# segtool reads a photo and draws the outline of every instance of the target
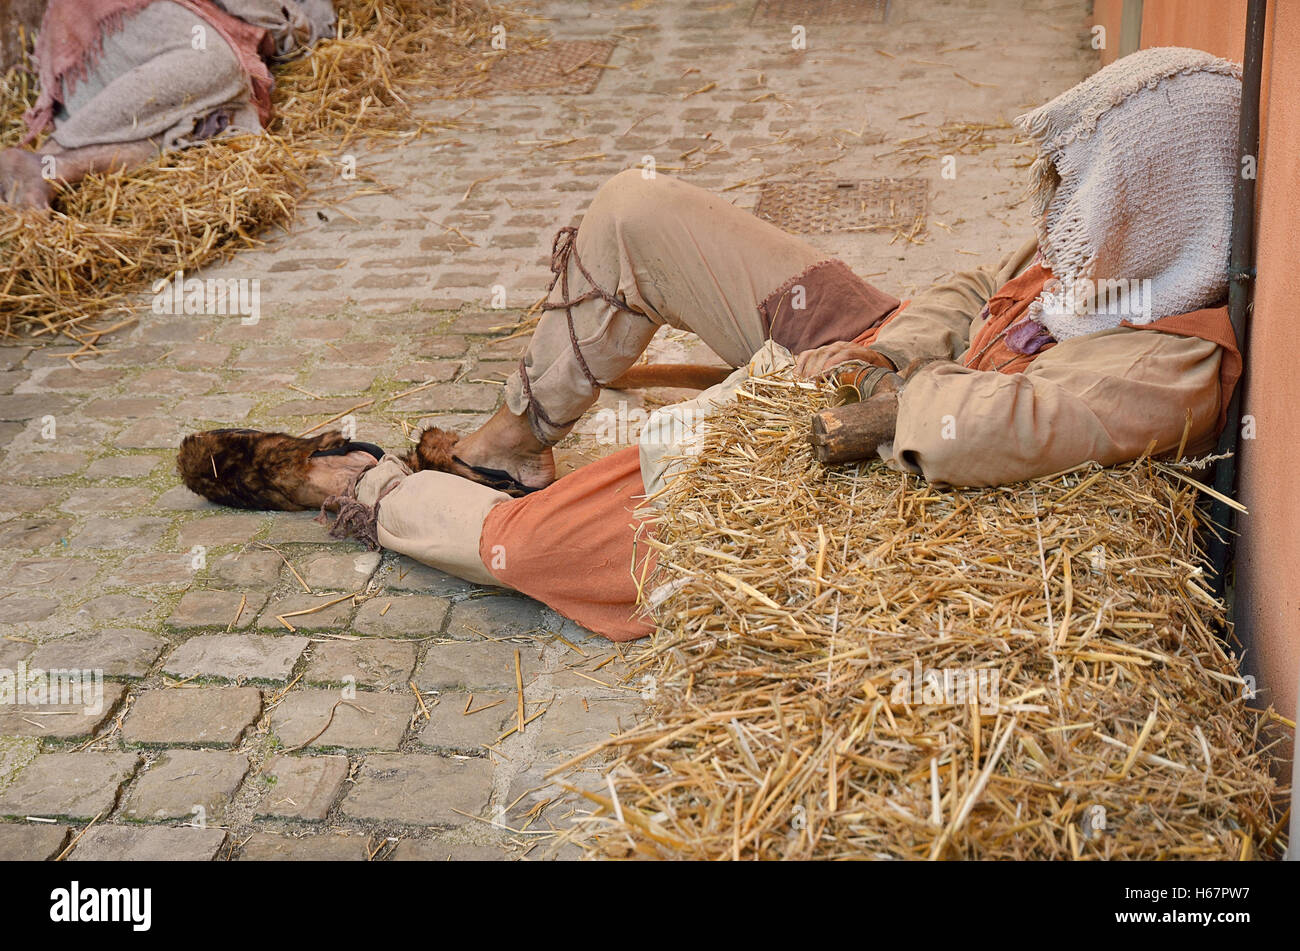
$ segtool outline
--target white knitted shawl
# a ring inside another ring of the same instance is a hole
[[[1164,46],[1125,56],[1036,110],[1016,118],[1016,124],[1036,142],[1040,154],[1031,169],[1031,194],[1041,258],[1055,277],[1028,312],[1059,341],[1113,328],[1125,320],[1141,324],[1208,306],[1223,298],[1227,288],[1240,88],[1240,66],[1198,50]]]

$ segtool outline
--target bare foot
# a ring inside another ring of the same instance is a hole
[[[295,495],[294,502],[309,508],[319,508],[329,497],[347,494],[358,475],[375,465],[377,461],[370,453],[358,450],[341,456],[321,456],[311,460],[307,481],[302,484]]]
[[[42,174],[41,158],[36,154],[25,149],[11,148],[0,151],[0,204],[7,204],[18,209],[46,209],[50,207],[53,190],[51,185]]]
[[[504,406],[477,431],[458,441],[454,454],[466,464],[482,468],[503,470],[527,488],[543,488],[555,481],[556,473],[554,455],[551,447],[543,446],[534,436],[526,419],[511,413]]]

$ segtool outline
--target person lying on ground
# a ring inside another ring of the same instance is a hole
[[[129,168],[148,162],[162,151],[190,146],[225,132],[260,133],[272,117],[270,94],[273,82],[267,63],[300,51],[334,30],[333,0],[51,0],[44,14],[34,53],[40,97],[25,117],[28,130],[23,146],[52,128],[52,134],[37,152],[21,147],[0,150],[0,202],[23,208],[49,207],[55,182],[76,183],[90,173]]]
[[[625,171],[601,187],[578,229],[561,229],[554,246],[552,300],[506,390],[504,407],[467,438],[430,429],[405,457],[348,445],[336,434],[321,444],[252,431],[200,433],[185,438],[177,463],[186,485],[212,501],[242,507],[336,509],[336,528],[471,581],[514,588],[615,641],[642,636],[652,628],[637,612],[638,587],[632,568],[637,532],[653,530],[638,505],[656,478],[637,446],[620,451],[556,480],[553,447],[595,401],[602,385],[629,370],[662,324],[694,331],[729,365],[742,366],[778,345],[813,377],[857,359],[878,368],[897,422],[877,450],[888,465],[940,485],[987,486],[1028,480],[1089,462],[1110,465],[1181,446],[1193,453],[1213,446],[1242,365],[1225,307],[1240,80],[1237,66],[1195,50],[1164,47],[1127,56],[1018,121],[1041,149],[1031,172],[1037,236],[992,266],[964,272],[904,303],[855,276],[844,264],[715,196],[680,181]],[[263,447],[294,455],[287,463]]]

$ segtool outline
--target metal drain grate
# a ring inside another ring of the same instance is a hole
[[[907,178],[860,181],[804,182],[769,182],[762,185],[755,215],[790,232],[806,234],[839,232],[898,231],[913,234],[925,228],[928,189],[926,179]]]
[[[557,41],[549,44],[544,48],[516,55],[507,55],[494,64],[489,74],[487,91],[491,93],[509,93],[536,91],[554,94],[584,94],[592,92],[604,71],[600,66],[607,63],[616,46],[615,42]]]
[[[885,23],[888,8],[888,0],[759,0],[752,17],[752,23],[815,24],[838,24]]]

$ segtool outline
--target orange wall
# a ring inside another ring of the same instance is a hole
[[[1250,509],[1238,559],[1238,610],[1256,640],[1260,681],[1270,688],[1280,711],[1294,716],[1300,661],[1300,515],[1293,480],[1300,451],[1300,377],[1295,370],[1297,302],[1291,278],[1300,255],[1300,226],[1295,215],[1300,199],[1300,116],[1281,104],[1293,103],[1300,94],[1300,11],[1294,3],[1277,3],[1268,46],[1272,66],[1267,76],[1270,99],[1280,107],[1269,111],[1262,139],[1257,215],[1258,271],[1250,338],[1250,369],[1244,411],[1256,417],[1259,438],[1246,442],[1242,451],[1242,500]]]
[[[1257,437],[1240,443],[1239,498],[1251,511],[1238,522],[1241,533],[1237,548],[1235,605],[1239,629],[1253,649],[1246,666],[1258,676],[1262,700],[1289,717],[1295,714],[1297,683],[1300,678],[1300,506],[1296,502],[1295,478],[1300,450],[1300,375],[1297,371],[1295,333],[1300,314],[1291,276],[1300,254],[1300,113],[1293,109],[1269,110],[1269,103],[1294,103],[1300,94],[1300,2],[1275,0],[1269,3],[1262,91],[1262,129],[1256,211],[1257,277],[1251,321],[1243,413],[1254,416]],[[1173,45],[1197,47],[1241,62],[1244,48],[1246,0],[1145,0],[1140,41],[1143,47]],[[1094,18],[1117,36],[1123,0],[1096,0]]]
[[[1106,66],[1115,60],[1118,55],[1120,33],[1123,14],[1124,0],[1094,0],[1094,23],[1102,25],[1106,28],[1107,40],[1105,47],[1100,50],[1101,65]]]
[[[1182,46],[1199,48],[1241,63],[1244,48],[1246,0],[1146,0],[1143,6],[1141,44],[1143,48],[1155,46]],[[1276,7],[1280,0],[1273,0],[1269,7]]]

